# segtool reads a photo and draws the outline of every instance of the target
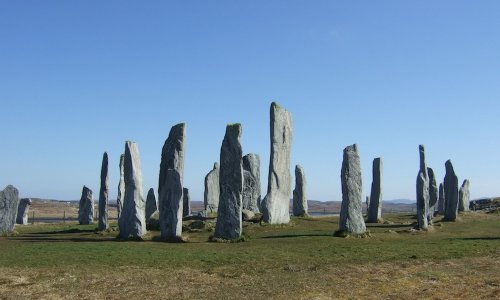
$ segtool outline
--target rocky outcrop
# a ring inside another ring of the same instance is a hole
[[[465,179],[459,191],[459,205],[458,210],[462,212],[465,211],[469,211],[470,194],[469,189],[469,180]]]
[[[101,171],[100,183],[99,204],[98,231],[102,231],[107,230],[109,226],[108,221],[108,195],[109,191],[108,184],[109,179],[108,178],[108,154],[105,152],[103,155]]]
[[[158,209],[158,207],[156,197],[153,188],[150,188],[147,195],[146,199],[146,203],[145,216],[147,222]]]
[[[2,191],[0,191],[0,234],[4,234],[11,233],[14,229],[16,221],[16,216],[18,211],[19,199],[19,192],[13,185],[9,185]]]
[[[374,223],[381,221],[382,199],[382,179],[383,173],[382,175],[383,166],[381,158],[376,158],[373,160],[372,171],[372,178],[371,193],[368,201],[369,203],[367,215],[367,222]]]
[[[360,158],[358,152],[357,145],[355,144],[345,148],[343,154],[343,159],[341,173],[342,197],[339,226],[339,231],[343,233],[359,235],[365,234],[366,228],[362,213],[362,177],[360,163]]]
[[[219,172],[220,168],[218,163],[214,163],[213,169],[206,175],[204,183],[205,183],[204,198],[204,208],[206,212],[211,213],[216,213],[218,209],[219,197],[220,192],[219,181]]]
[[[124,170],[124,155],[123,153],[120,157],[119,168],[120,179],[119,180],[118,189],[117,204],[117,208],[118,220],[120,217],[123,206],[123,202],[125,191]]]
[[[458,178],[455,173],[451,160],[445,162],[446,174],[444,180],[445,207],[445,211],[444,218],[445,221],[455,221],[457,217],[458,203]]]
[[[308,216],[307,190],[307,184],[304,170],[302,166],[296,164],[295,171],[295,188],[293,192],[293,215],[296,216],[302,216],[300,217]]]
[[[81,198],[79,204],[78,220],[80,225],[86,225],[91,224],[93,223],[94,213],[94,209],[93,192],[88,187],[84,186],[82,190],[82,193]]]
[[[124,174],[125,190],[124,194],[123,207],[118,224],[119,226],[119,238],[127,238],[142,239],[142,237],[146,232],[145,207],[145,201],[143,189],[143,181],[139,151],[138,146],[135,142],[127,141],[125,145],[124,166]]]
[[[244,184],[242,198],[242,204],[244,210],[249,210],[255,212],[259,212],[259,210],[261,199],[260,169],[260,159],[259,155],[255,154],[248,154],[243,157],[242,161],[243,165]]]
[[[267,194],[262,202],[261,209],[263,216],[263,221],[272,224],[284,224],[288,223],[290,219],[289,212],[289,207],[291,192],[290,158],[292,141],[292,117],[290,112],[273,102],[270,109],[271,148]]]
[[[444,187],[443,183],[440,183],[439,188],[438,206],[438,214],[440,215],[444,215],[445,211],[445,200]]]
[[[29,207],[32,203],[32,200],[28,198],[25,198],[21,199],[18,206],[18,210],[17,214],[16,223],[22,225],[27,225],[28,223],[28,219]]]
[[[219,179],[220,189],[220,195],[216,226],[214,235],[215,239],[232,240],[239,238],[242,232],[242,203],[243,181],[242,148],[240,143],[241,129],[241,124],[231,124],[226,126],[226,131],[221,148],[220,157],[220,175]]]
[[[416,185],[416,190],[417,204],[416,202],[417,210],[417,229],[424,229],[424,230],[428,228],[429,194],[429,180],[426,163],[425,156],[425,150],[423,145],[419,146],[420,163],[420,167],[417,178]]]
[[[433,223],[433,218],[439,195],[438,194],[438,189],[436,180],[434,172],[432,168],[427,168],[429,180],[429,198],[428,219],[428,223],[431,224]]]
[[[183,188],[183,217],[187,217],[191,215],[191,200],[188,188]]]

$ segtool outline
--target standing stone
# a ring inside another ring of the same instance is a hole
[[[158,190],[159,206],[161,237],[165,240],[176,241],[182,239],[183,194],[183,184],[185,145],[186,128],[183,122],[172,127],[162,149]]]
[[[374,223],[381,221],[382,197],[382,172],[383,166],[381,158],[375,158],[373,161],[372,174],[372,178],[371,193],[369,199],[370,204],[369,205],[367,216],[367,222]]]
[[[437,204],[439,193],[435,176],[434,172],[432,168],[427,168],[429,179],[429,200],[428,219],[428,223],[431,224],[433,223],[433,219],[435,210]]]
[[[16,216],[18,212],[19,198],[19,193],[17,189],[12,185],[8,185],[3,191],[0,191],[0,234],[4,234],[12,232],[14,228],[16,221]]]
[[[416,190],[417,204],[416,202],[417,210],[417,229],[427,229],[428,227],[429,188],[429,180],[425,158],[425,150],[423,145],[419,146],[420,163],[420,167],[419,172],[417,177]]]
[[[443,183],[440,183],[439,187],[439,191],[438,208],[438,214],[440,215],[444,215],[445,211],[445,200],[444,187]]]
[[[120,176],[118,188],[117,205],[117,216],[119,220],[121,213],[123,206],[123,202],[125,191],[124,170],[124,155],[123,153],[120,157],[119,170]]]
[[[445,164],[446,172],[444,180],[445,209],[444,220],[449,221],[455,221],[457,217],[458,203],[458,178],[455,173],[451,160],[447,160]]]
[[[183,188],[183,217],[187,217],[191,215],[191,200],[188,188]]]
[[[364,234],[366,231],[366,227],[362,213],[362,177],[360,163],[360,158],[358,152],[357,145],[355,144],[345,148],[343,152],[343,159],[341,173],[342,197],[342,201],[340,214],[339,231],[344,233],[353,234]]]
[[[212,170],[206,175],[204,183],[205,188],[204,193],[204,208],[206,212],[213,213],[217,213],[218,209],[219,197],[220,192],[219,179],[219,165],[216,161]]]
[[[369,210],[370,204],[370,196],[366,196],[365,201],[365,202],[367,213],[367,215]]]
[[[464,211],[469,211],[470,194],[469,189],[469,180],[465,179],[459,191],[459,206],[458,210],[463,212]]]
[[[270,106],[270,131],[271,149],[268,179],[268,185],[267,194],[262,202],[261,209],[263,216],[263,221],[272,224],[284,224],[288,223],[290,219],[289,210],[291,191],[290,159],[292,140],[292,120],[291,113],[274,102]]]
[[[103,156],[101,171],[101,177],[99,199],[99,214],[98,227],[98,231],[102,231],[107,230],[109,226],[108,221],[108,195],[109,191],[108,186],[108,154],[105,152]]]
[[[78,220],[80,225],[87,225],[93,223],[94,212],[94,208],[93,193],[88,187],[84,186],[82,190],[82,193],[81,198],[79,204]]]
[[[143,190],[143,181],[140,158],[138,146],[135,142],[127,141],[125,145],[124,166],[124,173],[125,189],[123,205],[119,221],[119,238],[127,238],[131,237],[137,239],[141,239],[146,232],[145,207],[145,200]]]
[[[260,159],[259,155],[255,154],[248,154],[243,157],[243,162],[244,186],[243,190],[242,199],[243,210],[248,210],[257,213],[259,212],[259,210],[261,199],[260,169]]]
[[[157,202],[153,188],[150,188],[147,195],[146,199],[146,203],[145,218],[147,222],[151,217],[158,209]]]
[[[293,216],[308,216],[307,188],[307,184],[304,170],[302,166],[296,164],[295,171],[295,188],[293,192]]]
[[[28,223],[28,217],[29,207],[32,203],[32,200],[28,198],[22,198],[19,203],[16,221],[17,224],[23,225],[27,225]]]
[[[241,129],[241,124],[231,124],[226,126],[226,131],[221,148],[220,157],[220,176],[219,180],[220,186],[220,195],[218,211],[214,237],[218,239],[229,240],[233,240],[239,238],[242,232],[242,203],[243,181],[242,148],[240,143]]]

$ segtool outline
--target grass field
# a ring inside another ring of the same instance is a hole
[[[184,232],[190,242],[179,244],[158,242],[155,238],[160,232],[150,231],[143,242],[115,240],[117,232],[95,233],[95,225],[81,226],[74,223],[58,224],[39,224],[16,227],[17,236],[0,237],[0,299],[49,299],[80,298],[84,299],[187,298],[218,299],[315,299],[348,298],[419,299],[425,298],[442,299],[500,298],[500,214],[467,213],[457,222],[435,222],[433,229],[427,232],[411,231],[414,216],[407,214],[384,215],[387,224],[367,224],[372,236],[368,238],[333,238],[333,233],[338,227],[338,218],[293,218],[289,225],[274,226],[249,223],[243,226],[247,242],[227,244],[208,243],[211,226],[196,232]]]

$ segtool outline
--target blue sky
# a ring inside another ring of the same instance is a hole
[[[204,176],[219,158],[226,123],[240,122],[243,127],[242,141],[244,153],[254,152],[261,155],[262,189],[266,191],[269,156],[269,105],[274,100],[292,112],[294,127],[291,171],[298,162],[305,168],[310,200],[341,200],[340,173],[343,147],[357,142],[362,160],[364,193],[369,195],[372,159],[381,156],[384,164],[384,199],[415,198],[415,185],[418,168],[418,144],[426,145],[428,164],[442,181],[445,161],[451,158],[460,182],[465,178],[471,179],[471,197],[499,196],[500,132],[500,1],[271,1],[0,1],[0,99],[1,107],[0,186],[15,185],[23,197],[42,197],[68,200],[79,199],[83,184],[90,186],[98,197],[101,160],[104,150],[109,153],[111,199],[116,197],[119,158],[126,140],[137,141],[140,150],[145,188],[157,187],[161,149],[172,125],[187,122],[187,148],[184,178],[194,200],[202,200]]]

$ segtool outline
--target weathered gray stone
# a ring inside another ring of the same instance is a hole
[[[250,210],[242,209],[242,220],[245,221],[250,221],[254,219],[255,218],[255,214],[254,212]]]
[[[233,240],[239,238],[242,232],[242,203],[243,181],[242,148],[240,143],[241,129],[241,124],[231,124],[226,127],[224,139],[222,143],[220,155],[220,175],[219,179],[220,189],[220,195],[218,211],[214,237],[218,239],[229,240]]]
[[[79,204],[78,220],[80,225],[87,225],[93,223],[94,213],[94,209],[93,192],[88,187],[84,186],[82,190],[82,193],[81,198]]]
[[[108,154],[105,152],[103,155],[102,165],[101,169],[99,201],[99,213],[98,226],[98,230],[101,231],[107,230],[109,226],[108,221],[108,195],[109,191],[108,184],[109,179],[108,178]]]
[[[119,224],[119,238],[127,238],[131,237],[137,239],[141,239],[146,232],[145,207],[145,201],[143,189],[143,181],[139,150],[137,145],[135,142],[127,141],[125,145],[124,166],[124,173],[125,189],[123,207],[118,224]]]
[[[464,211],[469,211],[470,194],[469,189],[469,180],[465,179],[459,191],[459,206],[458,210],[463,212]]]
[[[260,170],[260,159],[259,155],[255,154],[248,154],[243,157],[244,183],[243,192],[242,197],[243,209],[248,210],[255,212],[259,212],[261,197]]]
[[[372,178],[371,193],[369,199],[370,204],[368,208],[367,217],[367,222],[374,223],[381,221],[382,199],[382,186],[383,166],[381,158],[376,158],[373,160],[372,173]]]
[[[445,209],[444,220],[449,221],[455,221],[457,217],[458,203],[459,198],[458,195],[458,178],[455,173],[451,160],[445,162],[446,174],[444,180]]]
[[[370,196],[366,196],[365,201],[365,202],[367,213],[367,215],[369,210],[370,204]]]
[[[158,189],[160,220],[161,237],[165,240],[170,240],[174,241],[182,239],[183,194],[183,182],[185,147],[186,127],[183,122],[172,127],[162,149]]]
[[[147,222],[158,209],[157,201],[155,196],[154,189],[152,188],[150,188],[147,195],[146,199],[146,203],[145,218]]]
[[[120,155],[119,170],[120,176],[118,188],[117,204],[117,208],[118,220],[120,217],[123,206],[123,202],[125,191],[124,170],[124,154]]]
[[[28,223],[28,219],[29,207],[32,203],[32,200],[28,198],[22,198],[19,203],[16,221],[17,224],[23,225],[27,225]]]
[[[308,216],[307,188],[307,183],[304,170],[302,166],[296,164],[295,171],[295,188],[293,191],[293,216]]]
[[[431,224],[433,223],[433,219],[438,199],[438,188],[434,172],[432,168],[427,168],[429,180],[429,200],[428,219],[428,223]]]
[[[355,144],[345,148],[343,152],[343,159],[341,173],[342,197],[342,201],[340,214],[339,231],[349,234],[355,234],[357,235],[366,233],[366,227],[362,213],[362,177],[360,163],[360,158],[358,152],[357,145]]]
[[[440,183],[439,188],[438,208],[438,214],[440,215],[444,215],[445,209],[445,200],[444,187],[443,183]]]
[[[12,185],[8,185],[3,191],[0,191],[0,234],[11,233],[14,229],[19,202],[19,193],[17,189]]]
[[[191,215],[191,200],[188,188],[183,188],[183,217],[187,217]]]
[[[205,210],[209,213],[217,213],[218,209],[219,197],[220,193],[219,178],[219,172],[220,168],[218,163],[214,163],[213,169],[206,175],[204,183],[205,183],[204,198],[204,206]]]
[[[417,229],[427,229],[428,227],[429,188],[429,180],[426,163],[425,156],[425,150],[423,145],[419,146],[420,163],[420,167],[417,178],[416,185],[416,195],[417,199],[416,203],[417,209]]]
[[[263,214],[263,221],[272,224],[286,224],[290,221],[289,209],[291,189],[290,159],[292,140],[292,117],[290,112],[273,102],[270,108],[270,124],[271,150],[269,168],[267,194],[263,200],[261,206],[261,210]]]

